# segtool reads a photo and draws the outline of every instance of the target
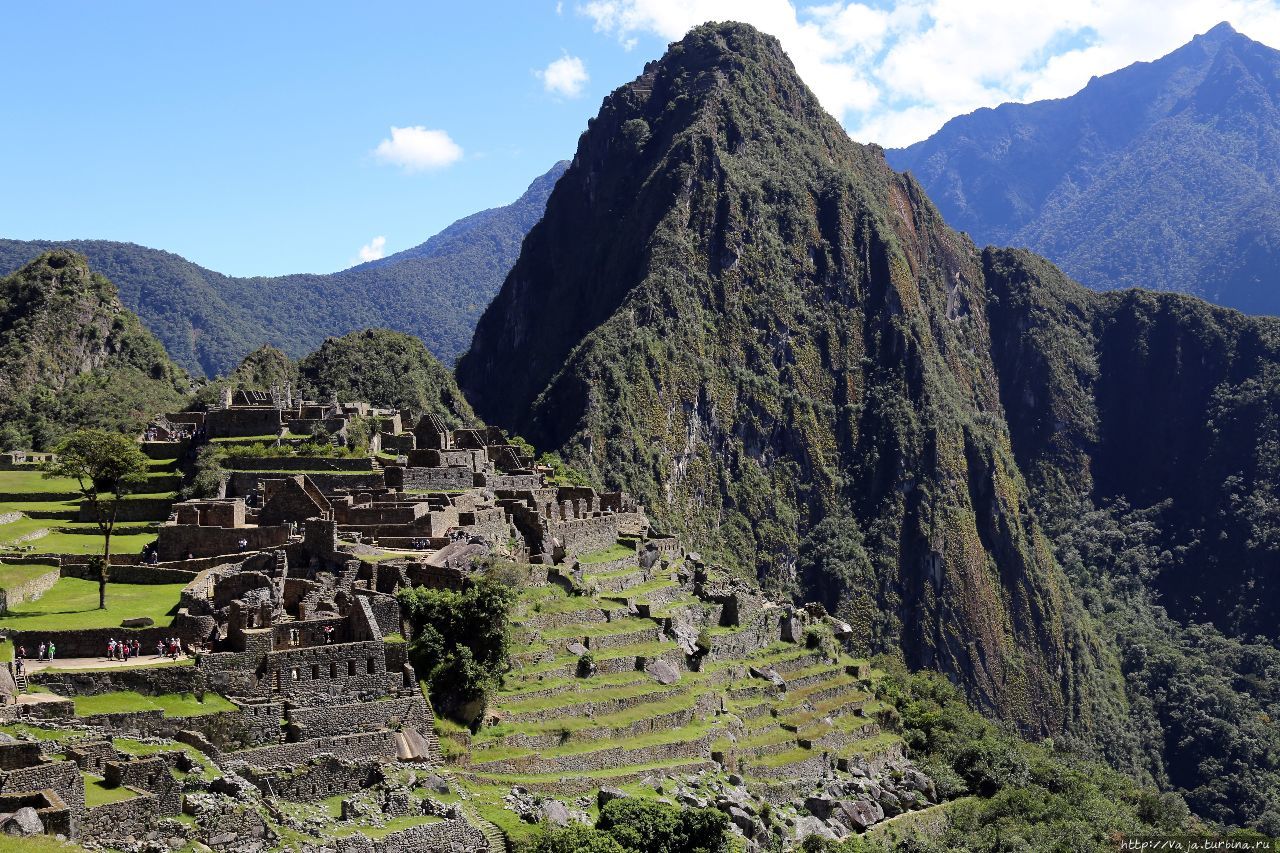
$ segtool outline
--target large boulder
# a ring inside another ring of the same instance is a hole
[[[0,832],[12,836],[27,836],[42,835],[44,831],[44,826],[37,812],[34,808],[27,806],[19,809],[0,823]]]
[[[659,683],[665,685],[670,685],[680,680],[680,672],[676,667],[666,661],[658,659],[647,663],[644,668],[645,673]]]

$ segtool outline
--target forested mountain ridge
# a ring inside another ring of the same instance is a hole
[[[482,317],[470,350],[459,362],[458,381],[481,417],[522,434],[540,448],[559,450],[591,475],[638,494],[663,523],[780,589],[825,602],[875,648],[902,648],[909,662],[952,673],[979,703],[1042,733],[1064,730],[1095,688],[1095,644],[1080,620],[1036,521],[1004,433],[996,372],[990,360],[979,257],[971,242],[947,228],[917,184],[889,170],[879,149],[854,144],[802,83],[776,41],[742,25],[709,25],[695,29],[638,79],[607,97],[499,295]]]
[[[369,327],[384,327],[417,335],[439,359],[449,365],[466,346],[475,321],[514,262],[525,234],[541,215],[546,198],[565,165],[561,162],[535,181],[515,203],[468,216],[421,245],[384,259],[328,275],[302,274],[273,277],[234,278],[203,268],[174,254],[131,244],[97,240],[49,241],[0,240],[0,276],[17,269],[42,252],[65,246],[87,257],[91,267],[115,283],[123,301],[158,336],[174,360],[197,375],[223,375],[234,369],[243,357],[263,344],[273,344],[297,359],[319,346],[326,338]]]
[[[41,255],[0,282],[0,447],[47,450],[60,435],[79,426],[129,430],[139,429],[158,412],[181,408],[190,389],[190,378],[170,361],[162,346],[122,304],[110,281],[90,270],[85,258],[67,250],[55,250]]]
[[[1074,278],[1097,290],[1140,287],[1189,293],[1251,313],[1280,314],[1280,112],[1280,52],[1241,35],[1224,23],[1159,60],[1139,63],[1093,80],[1077,94],[1061,99],[983,109],[953,119],[930,138],[886,155],[895,168],[910,171],[925,187],[948,222],[983,244],[1026,246],[1054,261]]]

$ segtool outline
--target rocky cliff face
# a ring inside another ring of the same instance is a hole
[[[162,346],[121,303],[116,289],[104,278],[91,272],[85,257],[62,249],[42,255],[0,283],[0,439],[4,444],[25,447],[45,445],[59,433],[77,425],[135,428],[163,409],[181,405],[190,380],[170,362]]]
[[[888,168],[879,149],[854,144],[800,81],[776,41],[743,25],[699,27],[604,102],[497,298],[484,315],[457,374],[480,416],[563,453],[597,477],[642,496],[656,518],[781,590],[819,598],[879,648],[900,647],[912,664],[939,668],[961,680],[980,703],[1045,733],[1071,724],[1096,661],[1087,626],[1080,623],[1037,523],[1010,444],[991,347],[982,261],[971,242],[945,225],[918,185]]]

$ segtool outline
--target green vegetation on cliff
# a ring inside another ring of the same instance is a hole
[[[969,241],[947,228],[917,185],[888,168],[879,149],[854,144],[802,83],[776,41],[744,25],[700,26],[604,102],[499,295],[481,319],[471,348],[458,365],[459,381],[480,416],[555,452],[596,480],[634,492],[665,527],[762,579],[774,591],[819,600],[852,624],[868,650],[900,649],[911,664],[956,674],[979,703],[1043,734],[1063,729],[1096,685],[1096,647],[1035,520],[1002,423],[996,371],[990,359],[980,256]],[[798,577],[797,561],[826,552],[845,555],[839,566],[807,558]]]
[[[169,359],[161,345],[121,303],[116,289],[106,278],[91,271],[85,258],[72,252],[61,250],[46,253],[0,282],[0,448],[48,449],[70,430],[83,427],[129,432],[137,431],[159,412],[181,409],[191,382]]]

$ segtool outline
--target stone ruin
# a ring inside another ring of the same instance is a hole
[[[431,707],[408,657],[408,633],[394,593],[406,587],[462,588],[478,559],[491,555],[551,564],[649,530],[643,508],[623,494],[547,485],[546,474],[494,429],[449,429],[436,417],[423,417],[408,431],[404,414],[351,406],[298,403],[252,392],[238,392],[226,406],[188,420],[190,433],[174,428],[172,417],[146,439],[298,434],[316,423],[337,435],[355,414],[378,417],[379,448],[393,448],[399,461],[327,475],[266,471],[231,477],[222,497],[181,501],[158,531],[155,563],[127,567],[134,576],[152,572],[188,578],[171,627],[63,632],[58,648],[97,656],[108,634],[138,638],[150,649],[158,636],[177,636],[196,657],[192,666],[126,669],[46,677],[43,682],[62,699],[0,708],[0,716],[139,738],[171,738],[203,754],[253,796],[307,802],[365,789],[401,765],[431,768],[442,760]],[[181,792],[166,768],[191,761],[183,748],[164,758],[126,756],[101,737],[73,745],[57,760],[43,756],[39,743],[0,744],[0,827],[94,839],[140,838],[165,817],[203,811],[201,795]],[[174,720],[152,711],[71,720],[73,697],[117,690],[223,696],[234,709]],[[412,849],[486,849],[490,842],[458,814],[431,831],[415,828]],[[128,788],[134,795],[124,802],[85,808],[85,773]],[[226,822],[225,850],[262,835],[247,816],[243,825]]]

